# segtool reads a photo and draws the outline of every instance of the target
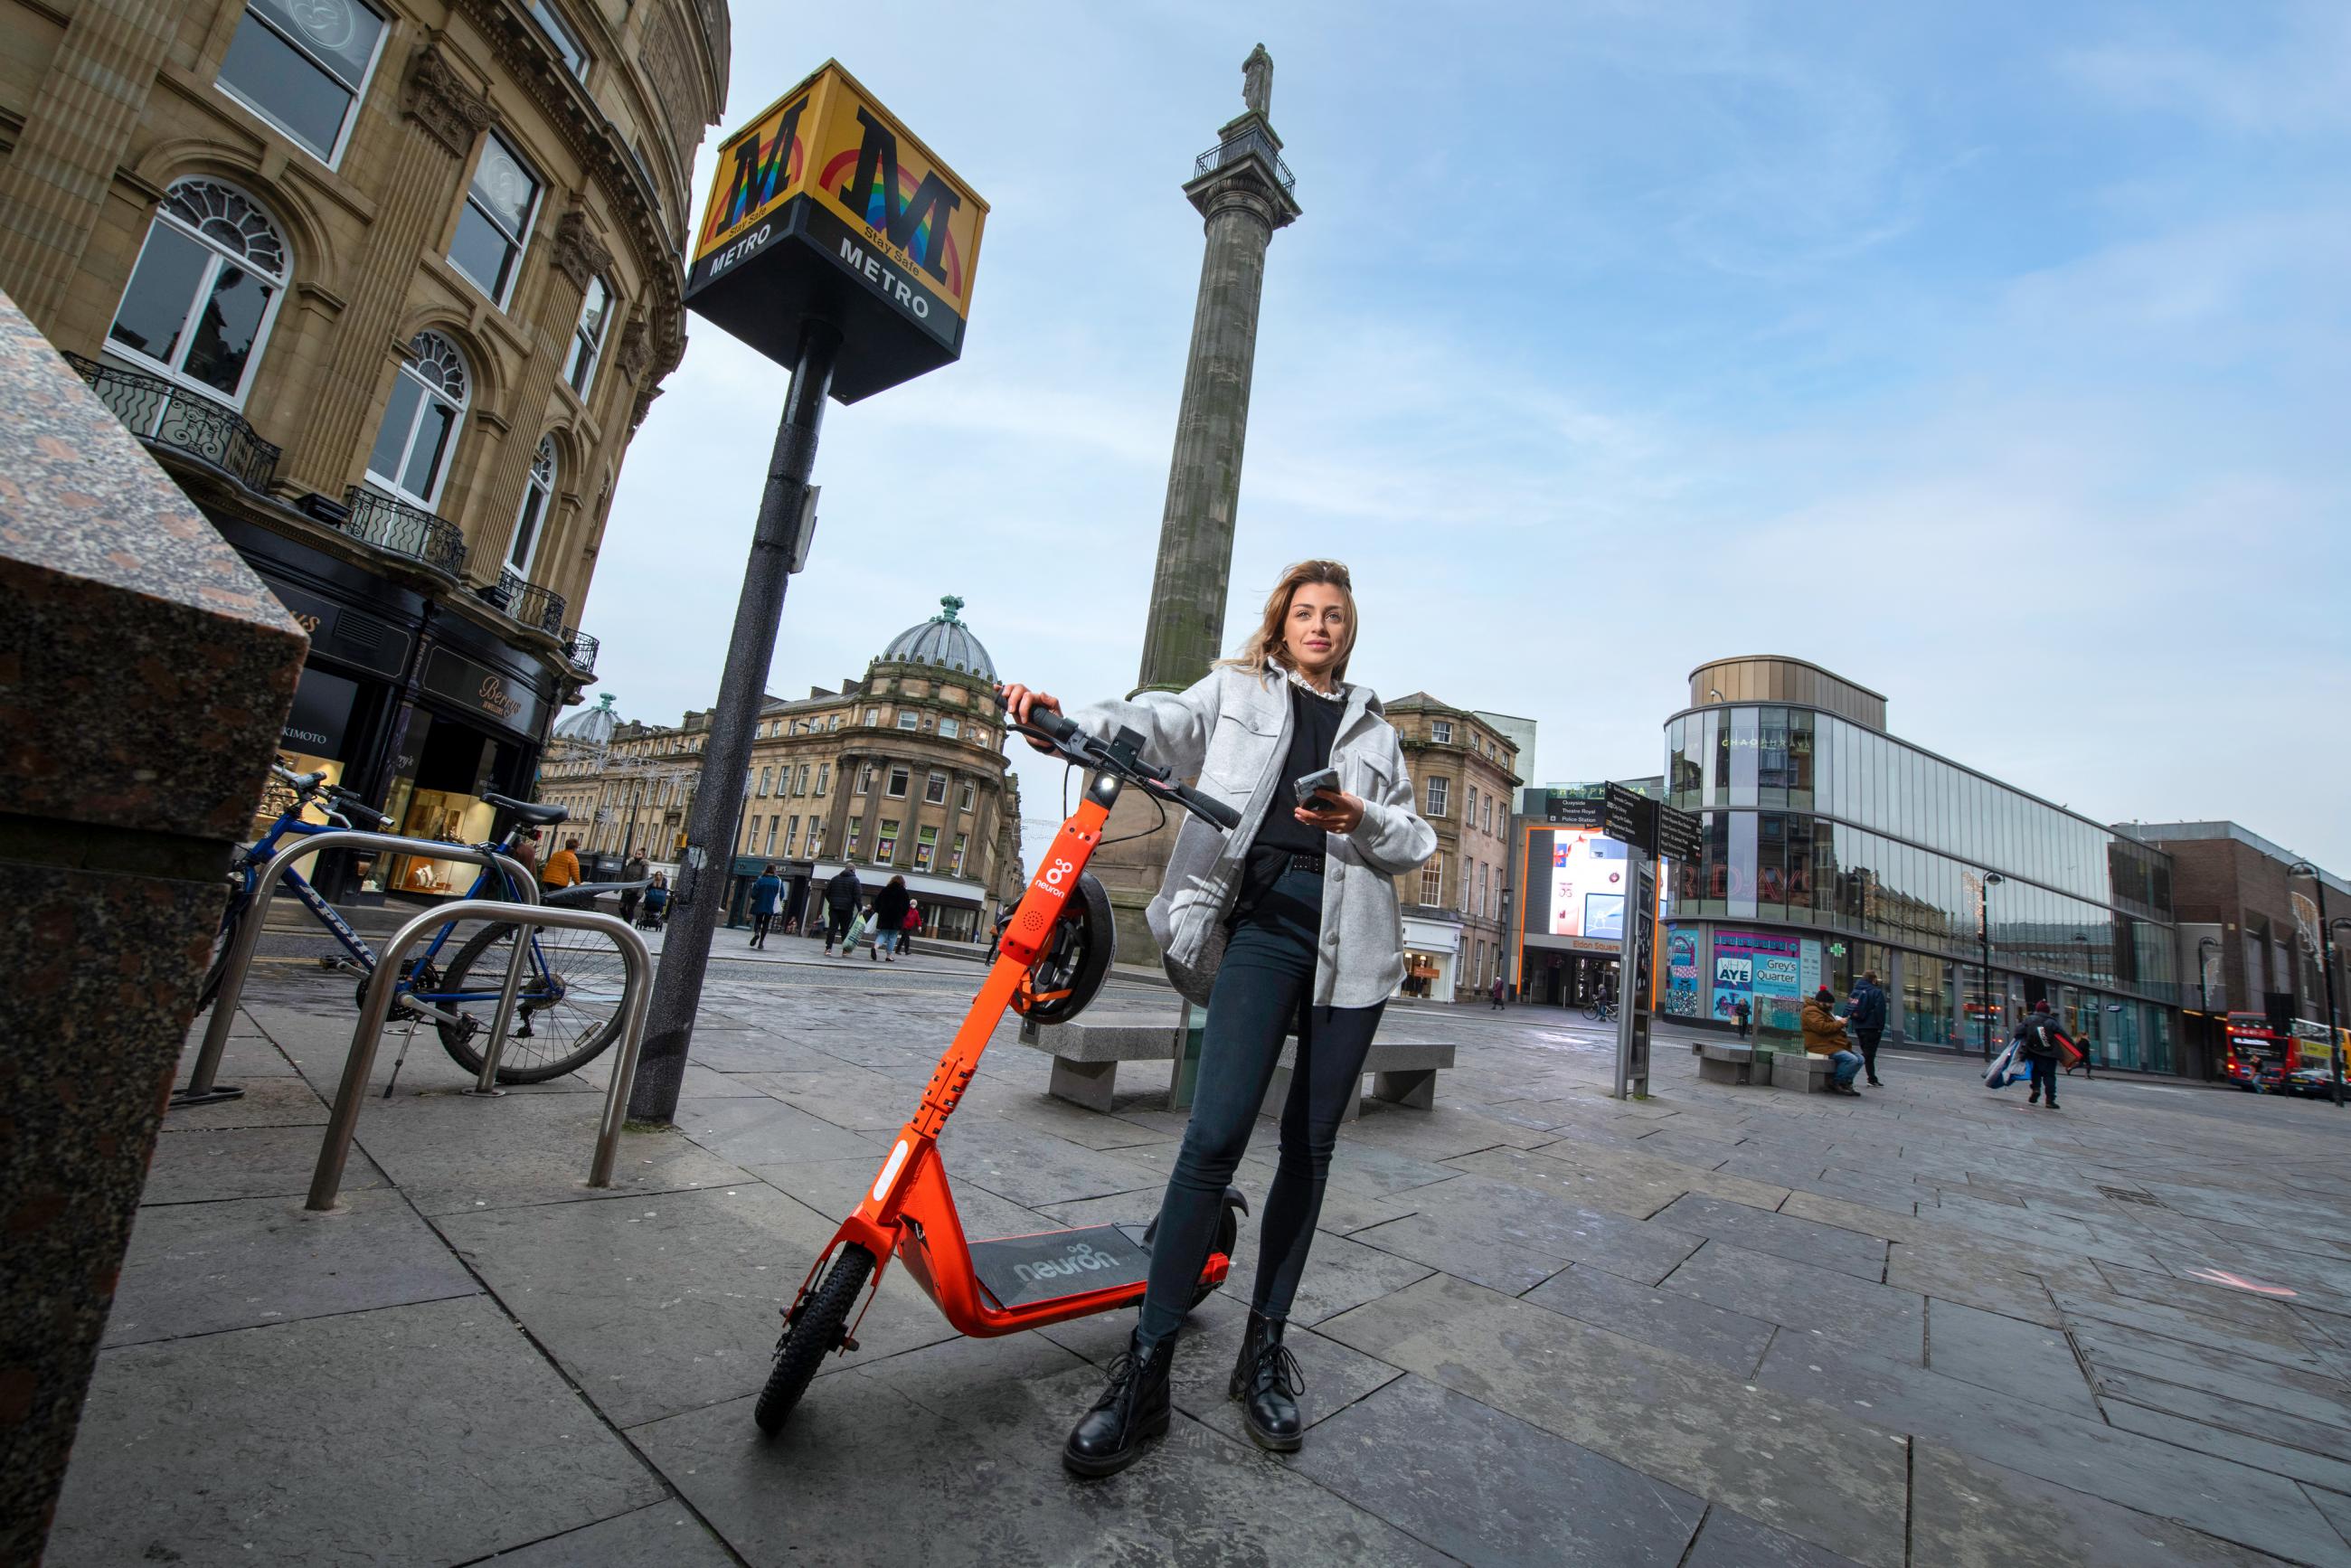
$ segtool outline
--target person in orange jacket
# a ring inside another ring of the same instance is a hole
[[[1800,1019],[1804,1046],[1809,1053],[1829,1055],[1834,1066],[1831,1092],[1859,1098],[1859,1091],[1853,1087],[1853,1081],[1864,1064],[1862,1056],[1851,1048],[1846,1037],[1844,1021],[1834,1012],[1834,996],[1825,986],[1804,1007]]]

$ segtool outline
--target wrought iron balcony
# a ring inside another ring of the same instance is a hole
[[[1259,127],[1252,127],[1200,155],[1196,162],[1195,180],[1254,155],[1262,159],[1285,194],[1294,195],[1295,179],[1272,141]]]
[[[455,578],[461,575],[466,551],[461,531],[453,524],[433,513],[393,499],[361,486],[352,486],[345,495],[350,517],[340,525],[342,532],[387,553],[407,557]]]
[[[571,628],[566,628],[562,634],[566,646],[566,656],[574,672],[584,678],[594,674],[600,646],[599,639]]]
[[[281,448],[260,438],[250,424],[228,407],[159,377],[69,352],[66,358],[119,419],[145,444],[196,457],[253,490],[265,492],[274,476]]]
[[[530,582],[508,568],[502,568],[496,583],[475,590],[479,596],[523,626],[564,642],[573,635],[562,625],[567,604],[564,597]]]

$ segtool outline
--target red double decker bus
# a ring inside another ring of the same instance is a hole
[[[2279,1092],[2299,1066],[2299,1043],[2291,1032],[2279,1030],[2265,1013],[2231,1011],[2224,1018],[2227,1044],[2226,1077],[2232,1082],[2249,1092]]]

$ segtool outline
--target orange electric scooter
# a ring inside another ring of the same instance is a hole
[[[1085,870],[1114,803],[1129,785],[1186,809],[1228,831],[1240,825],[1238,813],[1141,760],[1142,737],[1123,727],[1108,742],[1088,736],[1057,714],[1040,709],[1015,731],[1045,740],[1065,759],[1091,770],[1083,800],[1060,831],[1000,939],[999,956],[863,1199],[813,1264],[794,1298],[754,1416],[763,1432],[777,1433],[828,1354],[858,1349],[855,1333],[890,1259],[896,1256],[960,1333],[993,1337],[1134,1305],[1145,1293],[1153,1227],[1113,1224],[986,1239],[966,1239],[936,1142],[1008,1007],[1044,1024],[1072,1019],[1099,991],[1113,958],[1114,940],[1108,894]],[[1224,1282],[1246,1200],[1228,1187],[1221,1222],[1193,1300],[1196,1303]]]

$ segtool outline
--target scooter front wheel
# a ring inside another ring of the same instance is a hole
[[[798,1304],[779,1339],[771,1369],[755,1408],[755,1420],[761,1430],[771,1437],[778,1431],[812,1379],[823,1359],[844,1343],[848,1318],[873,1270],[875,1259],[862,1248],[850,1243],[840,1249],[819,1285]]]

